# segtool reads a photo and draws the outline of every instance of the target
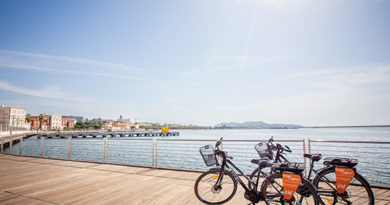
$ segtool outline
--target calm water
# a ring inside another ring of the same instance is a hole
[[[199,152],[199,147],[208,144],[215,144],[215,142],[173,141],[162,141],[166,139],[191,139],[214,140],[222,137],[226,140],[249,140],[264,141],[273,136],[275,140],[305,140],[305,150],[302,142],[288,142],[283,144],[290,146],[293,152],[288,154],[290,161],[304,162],[302,154],[309,151],[307,139],[314,140],[372,141],[390,142],[390,128],[305,128],[303,129],[273,129],[239,130],[180,130],[180,136],[162,137],[157,137],[157,166],[164,167],[204,170],[209,169],[204,164]],[[322,143],[311,143],[311,153],[322,153],[323,157],[332,156],[342,156],[359,159],[358,172],[368,179],[371,183],[390,186],[390,164],[388,160],[390,156],[390,144],[368,144]],[[108,151],[107,162],[126,164],[152,166],[152,138],[110,138],[108,142]],[[72,139],[71,158],[76,160],[99,161],[104,161],[104,139],[94,138],[96,139]],[[259,158],[253,146],[256,142],[225,142],[222,147],[234,158],[233,162],[248,174],[257,167],[249,162],[253,158]],[[45,139],[44,157],[61,158],[68,158],[67,139]],[[30,139],[23,142],[23,155],[30,156],[40,156],[40,140]],[[19,154],[19,145],[14,145],[12,153]],[[322,167],[322,161],[317,163],[318,168]]]

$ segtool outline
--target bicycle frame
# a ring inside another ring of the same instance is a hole
[[[227,158],[224,152],[221,152],[222,158],[222,162],[220,174],[217,181],[217,185],[223,178],[223,173],[225,170],[225,166],[227,169],[227,170],[231,172],[235,178],[241,185],[245,190],[245,191],[249,192],[255,190],[257,193],[258,191],[257,190],[259,182],[260,174],[269,182],[268,177],[269,176],[259,169],[258,176],[256,182],[255,182],[248,177],[248,176],[244,174],[244,172],[239,169],[231,160],[227,159]],[[254,185],[254,189],[250,189],[240,178],[239,175],[235,172],[235,170],[239,172],[244,178],[248,180],[248,182]],[[270,184],[281,194],[282,194],[271,182]]]

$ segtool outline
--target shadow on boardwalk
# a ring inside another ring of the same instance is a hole
[[[0,153],[0,204],[181,204],[200,204],[194,193],[193,189],[194,183],[200,173],[177,171],[163,170],[115,165],[109,165],[94,163],[67,161],[14,156]],[[376,204],[390,204],[390,190],[384,189],[375,189]],[[243,195],[243,189],[239,188],[238,192],[232,200],[227,204],[248,204]]]

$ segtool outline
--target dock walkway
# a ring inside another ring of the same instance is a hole
[[[201,173],[179,171],[165,170],[117,165],[110,165],[97,163],[81,162],[58,160],[16,156],[4,154],[0,154],[0,204],[115,204],[181,204],[201,204],[194,194],[193,187],[196,179]],[[386,204],[390,204],[390,190],[384,189],[374,189],[377,205]],[[235,196],[228,204],[235,205],[248,204],[243,195],[243,190],[240,186]]]

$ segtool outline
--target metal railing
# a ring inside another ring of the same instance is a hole
[[[204,164],[199,153],[199,147],[209,144],[214,145],[217,140],[185,139],[135,138],[72,138],[62,139],[31,139],[15,141],[10,141],[5,144],[1,143],[1,152],[3,152],[15,155],[83,161],[141,166],[153,168],[165,168],[187,170],[204,170],[209,169]],[[390,164],[387,159],[390,157],[390,142],[368,141],[331,141],[303,139],[301,140],[277,140],[274,142],[289,146],[293,152],[286,155],[290,161],[301,162],[308,168],[309,162],[301,156],[305,153],[322,153],[323,157],[330,156],[334,156],[354,158],[359,160],[358,168],[360,173],[372,183],[390,186]],[[266,141],[269,139],[259,139],[257,140],[224,140],[222,147],[230,155],[234,157],[234,162],[248,174],[257,167],[250,163],[250,159],[259,157],[253,146],[260,141]],[[316,167],[322,167],[322,162],[317,162]]]

